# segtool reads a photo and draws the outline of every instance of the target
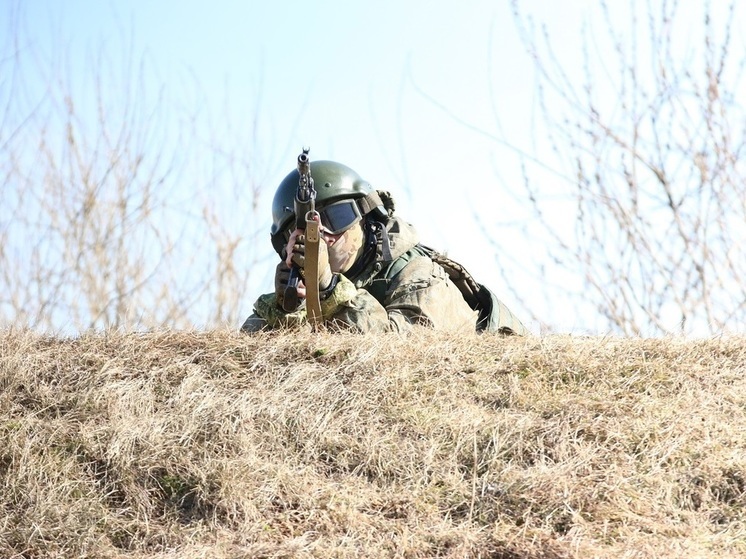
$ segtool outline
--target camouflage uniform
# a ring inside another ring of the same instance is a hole
[[[365,260],[369,263],[360,271],[353,269],[346,275],[340,274],[336,285],[321,303],[323,318],[326,323],[342,325],[361,332],[403,331],[415,324],[446,330],[469,332],[479,330],[522,335],[528,333],[522,323],[485,287],[479,284],[471,284],[479,291],[477,299],[484,303],[474,310],[444,267],[436,263],[437,254],[418,244],[418,236],[413,227],[397,217],[391,217],[384,225],[374,222],[366,225],[372,228],[370,242],[376,253]],[[285,313],[277,303],[275,292],[259,296],[254,306],[254,313],[245,322],[242,329],[246,331],[301,325],[306,322],[305,304],[293,313]]]

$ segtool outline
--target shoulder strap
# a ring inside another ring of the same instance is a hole
[[[408,251],[389,263],[378,273],[368,285],[363,288],[373,295],[379,302],[383,300],[388,289],[392,281],[411,260],[418,256],[430,256],[423,251],[421,245],[417,245]]]

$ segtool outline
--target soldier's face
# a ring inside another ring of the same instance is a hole
[[[352,227],[341,234],[337,235],[333,235],[322,230],[322,236],[328,247],[330,269],[335,273],[343,273],[349,270],[362,253],[364,244],[364,234],[361,222]]]

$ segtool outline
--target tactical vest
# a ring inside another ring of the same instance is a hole
[[[516,316],[503,304],[491,290],[484,285],[475,281],[471,274],[460,264],[431,248],[421,244],[417,244],[410,250],[391,262],[376,275],[370,284],[363,287],[379,301],[383,300],[392,281],[403,268],[415,257],[422,256],[429,258],[444,269],[453,283],[457,286],[463,297],[471,309],[478,312],[476,330],[480,332],[495,332],[507,335],[525,335],[529,332]]]

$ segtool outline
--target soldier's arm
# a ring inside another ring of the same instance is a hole
[[[443,269],[427,257],[418,257],[409,262],[391,282],[381,302],[364,289],[357,289],[351,281],[342,275],[332,290],[321,303],[324,322],[366,333],[373,332],[404,331],[417,324],[438,329],[471,332],[475,330],[476,314],[466,303],[457,287],[451,282]],[[277,305],[275,294],[268,294],[260,297],[255,304],[255,313],[246,322],[244,328],[248,331],[271,328],[298,326],[306,322],[305,305],[292,313],[286,313]]]
[[[418,257],[409,262],[391,282],[381,302],[364,289],[355,290],[350,281],[342,277],[337,287],[340,292],[323,303],[324,317],[362,332],[403,331],[417,324],[438,329],[475,332],[476,314],[466,303],[457,287],[451,282],[443,269],[427,257]]]

